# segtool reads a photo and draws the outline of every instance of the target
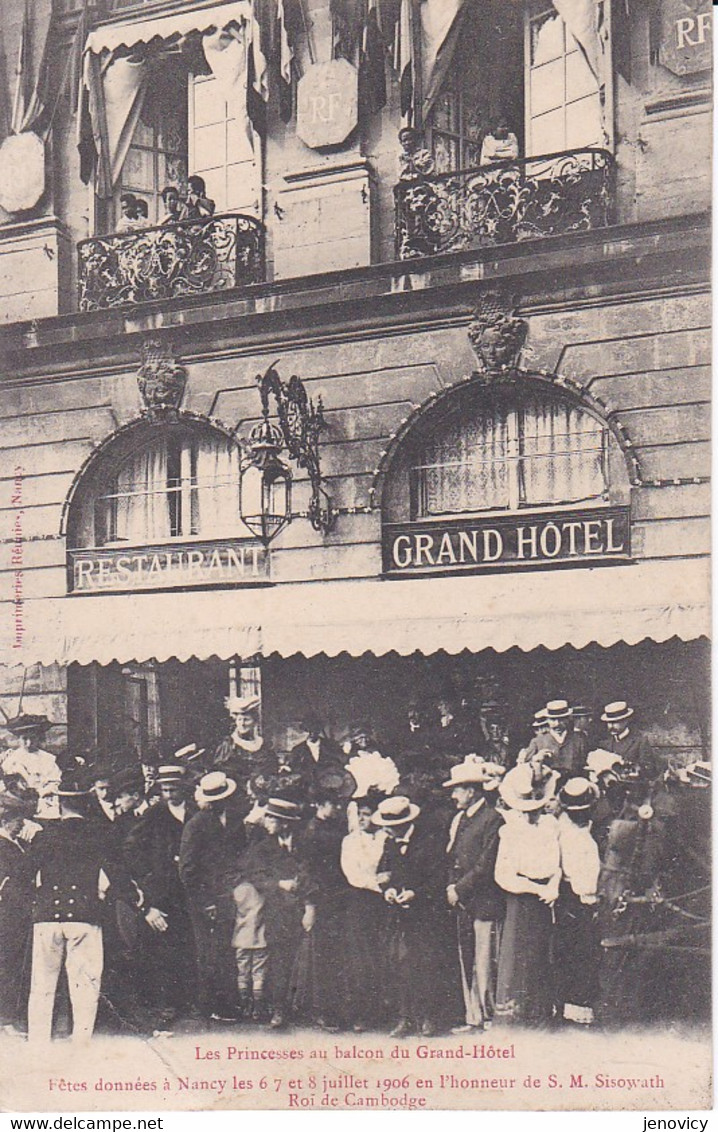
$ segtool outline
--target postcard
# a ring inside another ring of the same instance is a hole
[[[698,0],[0,0],[0,445],[3,452],[0,693],[0,1108],[6,1112],[348,1111],[491,1110],[687,1110],[711,1106],[710,395],[711,5]]]

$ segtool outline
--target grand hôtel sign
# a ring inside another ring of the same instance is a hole
[[[123,592],[129,591],[248,585],[254,585],[268,582],[268,558],[265,545],[258,539],[237,539],[224,541],[175,543],[137,548],[76,549],[68,551],[68,589],[74,593]]]
[[[518,569],[526,567],[624,561],[630,559],[630,510],[627,506],[535,514],[514,514],[504,517],[452,519],[446,522],[431,520],[385,525],[383,533],[383,552],[384,572],[389,575],[436,574]]]

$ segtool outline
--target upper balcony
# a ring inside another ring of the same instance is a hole
[[[451,251],[518,242],[606,227],[613,222],[615,205],[615,162],[608,150],[591,147],[495,163],[448,173],[422,173],[419,164],[410,164],[394,189],[396,259],[412,259]]]
[[[241,214],[223,214],[207,219],[185,221],[86,239],[78,244],[78,276],[79,310],[86,311],[128,306],[148,301],[225,291],[265,281],[265,232],[263,224],[254,217]]]

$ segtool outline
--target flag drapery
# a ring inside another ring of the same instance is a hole
[[[12,93],[11,112],[7,124],[11,133],[18,134],[32,130],[38,126],[45,113],[47,102],[48,72],[48,45],[52,11],[52,0],[26,0],[16,48],[14,74],[10,76]],[[12,21],[3,25],[3,35],[11,50],[14,38]]]
[[[385,44],[380,19],[378,0],[368,0],[361,45],[359,67],[359,86],[360,108],[365,114],[374,114],[383,108],[387,103]]]

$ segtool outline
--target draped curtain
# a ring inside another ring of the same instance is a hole
[[[498,407],[491,413],[482,414],[470,420],[455,419],[428,443],[424,451],[423,466],[418,469],[420,487],[419,492],[424,501],[424,513],[430,515],[502,508],[509,506],[509,426],[508,415],[504,407]]]
[[[483,407],[476,414],[453,419],[439,428],[423,448],[413,470],[419,514],[438,515],[542,505],[576,503],[602,497],[607,488],[604,463],[604,429],[601,423],[583,410],[563,402],[537,398],[525,400],[519,408],[502,405]]]
[[[603,467],[603,427],[599,421],[577,408],[560,402],[537,401],[524,407],[521,446],[522,501],[527,505],[558,504],[594,499],[601,496],[605,487]]]
[[[174,445],[165,438],[134,454],[123,464],[102,500],[105,517],[105,541],[139,546],[176,537],[220,538],[236,535],[241,526],[240,513],[240,465],[238,448],[225,438],[208,435],[199,437],[183,437]]]

